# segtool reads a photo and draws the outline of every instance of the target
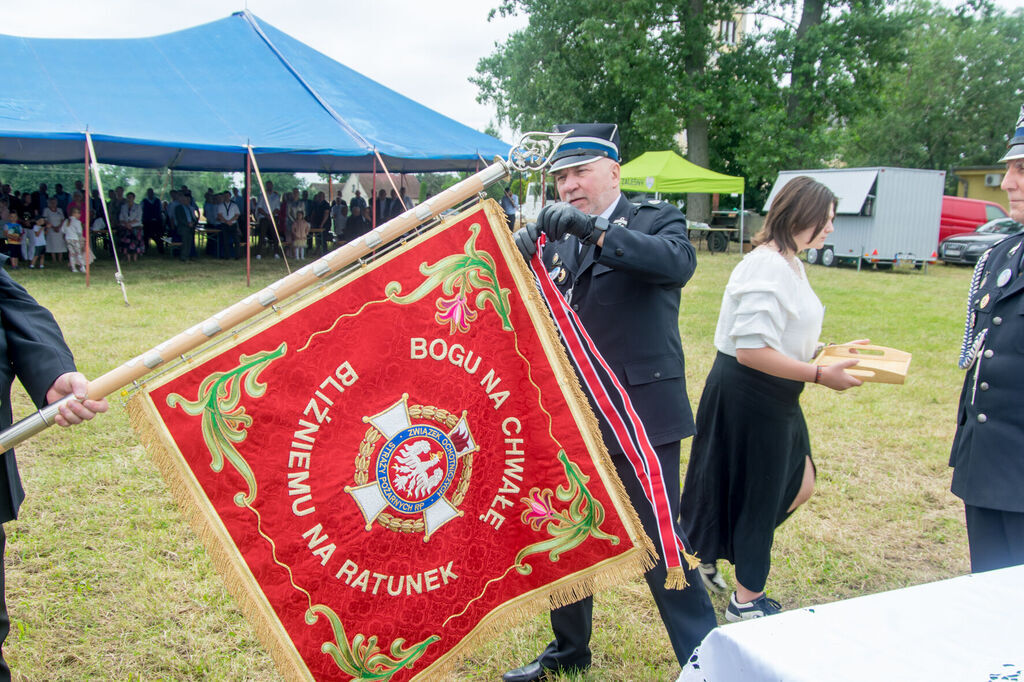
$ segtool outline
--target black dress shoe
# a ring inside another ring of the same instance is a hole
[[[502,675],[503,682],[533,682],[547,678],[549,670],[543,667],[539,661],[534,661],[524,666],[508,671]]]

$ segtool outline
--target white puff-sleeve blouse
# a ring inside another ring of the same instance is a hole
[[[724,294],[715,335],[715,347],[722,352],[735,357],[737,349],[751,349],[770,347],[793,359],[806,362],[812,359],[821,331],[824,308],[808,282],[802,263],[797,259],[795,270],[786,258],[773,249],[761,247],[753,250],[733,269]]]

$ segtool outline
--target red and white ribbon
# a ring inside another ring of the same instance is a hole
[[[625,390],[602,356],[576,314],[556,287],[544,266],[541,253],[546,237],[540,236],[536,253],[530,261],[530,266],[538,282],[542,296],[554,319],[555,324],[582,383],[593,400],[598,411],[609,426],[632,467],[655,514],[658,536],[652,539],[665,559],[668,570],[666,588],[681,589],[687,585],[680,557],[681,552],[692,569],[699,561],[687,552],[683,540],[675,532],[673,520],[676,506],[669,500],[659,460],[642,424]]]

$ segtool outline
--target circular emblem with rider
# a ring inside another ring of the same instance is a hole
[[[375,523],[395,532],[424,532],[424,542],[445,523],[463,514],[459,507],[468,490],[472,469],[472,456],[478,449],[470,429],[466,411],[460,415],[435,406],[408,405],[408,394],[403,394],[401,399],[376,415],[362,417],[369,425],[356,458],[355,486],[344,487],[366,519],[366,530],[370,531]]]

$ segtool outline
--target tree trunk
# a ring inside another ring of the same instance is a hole
[[[792,64],[790,90],[787,102],[787,116],[792,130],[799,131],[807,127],[813,118],[805,94],[810,92],[814,85],[814,66],[817,60],[816,51],[807,43],[806,36],[808,32],[822,23],[824,0],[804,0],[800,22],[796,32],[792,58]],[[794,139],[799,147],[803,136],[798,134]]]
[[[689,161],[707,169],[709,162],[708,123],[704,106],[694,102],[686,116],[687,148],[687,157]],[[693,39],[685,63],[685,70],[692,83],[700,83],[707,68],[708,58],[708,50],[704,41],[702,50]],[[686,215],[688,220],[700,222],[710,222],[710,196],[705,193],[688,193],[686,205]],[[705,0],[690,0],[690,25],[705,21]]]
[[[687,157],[690,162],[705,168],[709,166],[708,124],[703,106],[693,106],[687,121]],[[711,213],[710,202],[710,195],[706,193],[691,193],[687,195],[686,214],[688,220],[700,222],[710,222]]]

